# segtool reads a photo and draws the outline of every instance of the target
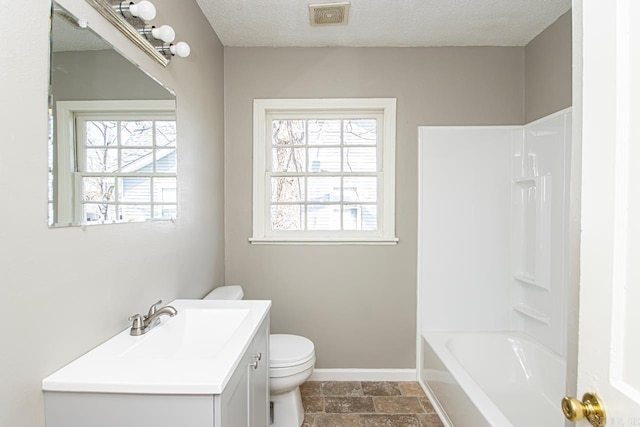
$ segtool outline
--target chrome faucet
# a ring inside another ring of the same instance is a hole
[[[133,322],[130,331],[130,335],[135,336],[143,335],[155,327],[159,323],[161,315],[167,315],[171,317],[175,316],[177,314],[177,310],[171,306],[167,306],[160,308],[157,307],[163,302],[161,300],[151,306],[147,315],[143,316],[139,314],[135,314],[128,318]]]

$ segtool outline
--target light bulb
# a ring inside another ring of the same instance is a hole
[[[172,55],[176,55],[183,58],[189,56],[190,52],[190,48],[188,44],[184,42],[178,42],[177,44],[173,45],[170,46],[170,51]]]
[[[157,39],[159,39],[167,43],[171,43],[175,38],[175,32],[171,26],[167,25],[163,25],[157,28],[153,27],[151,30],[152,36]]]
[[[138,17],[145,21],[153,20],[156,15],[156,8],[149,0],[143,0],[136,4],[132,2],[129,6],[129,11],[133,17]]]

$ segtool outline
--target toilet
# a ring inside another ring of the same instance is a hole
[[[272,406],[272,420],[271,427],[300,427],[304,420],[304,413],[299,386],[311,376],[315,362],[314,343],[306,338],[301,336],[285,334],[270,334],[269,378],[270,388],[270,399]],[[223,286],[215,289],[203,299],[228,300],[243,300],[244,294],[241,286]]]

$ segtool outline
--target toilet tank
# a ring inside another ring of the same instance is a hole
[[[202,299],[221,300],[239,300],[243,299],[244,295],[243,291],[241,286],[233,285],[235,286],[223,286],[216,288],[211,292]]]

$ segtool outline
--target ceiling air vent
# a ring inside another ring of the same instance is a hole
[[[350,3],[348,2],[342,2],[340,3],[317,4],[309,6],[310,14],[310,21],[312,26],[346,25],[348,22],[348,18]]]

